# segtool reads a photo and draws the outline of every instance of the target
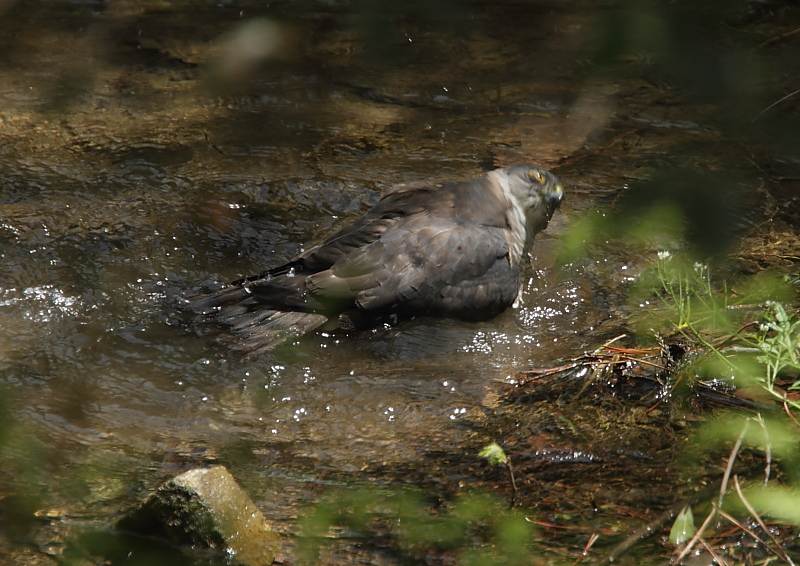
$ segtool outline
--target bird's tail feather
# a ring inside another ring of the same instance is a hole
[[[231,326],[233,333],[242,339],[236,341],[235,347],[246,352],[250,355],[254,355],[269,351],[285,341],[299,337],[320,327],[329,319],[322,314],[291,311],[277,311],[263,310],[238,317]]]
[[[223,340],[230,346],[251,355],[263,353],[273,349],[284,341],[301,336],[321,326],[328,320],[327,316],[318,313],[276,309],[260,300],[243,287],[232,287],[190,299],[188,303],[188,309],[230,329],[231,337]]]

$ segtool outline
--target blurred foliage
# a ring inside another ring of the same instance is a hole
[[[737,239],[725,236],[713,245],[698,245],[687,226],[704,223],[700,217],[690,221],[691,209],[668,203],[632,205],[637,199],[623,199],[615,212],[579,221],[565,241],[561,256],[572,261],[589,252],[589,245],[622,243],[650,255],[630,292],[631,322],[639,340],[646,341],[654,332],[665,341],[676,340],[689,347],[690,353],[670,378],[676,386],[681,380],[726,383],[762,413],[751,416],[732,411],[720,412],[703,421],[687,444],[682,458],[694,475],[709,457],[729,450],[728,465],[721,487],[725,499],[711,505],[710,515],[716,515],[722,507],[763,524],[760,515],[800,528],[800,517],[795,511],[800,505],[800,436],[796,414],[800,413],[800,403],[794,390],[800,389],[800,317],[797,306],[797,289],[792,275],[763,271],[753,275],[735,275],[733,281],[715,280],[712,270],[730,268],[722,251]],[[747,480],[742,493],[737,475],[730,475],[741,452],[762,454],[765,460],[763,486]],[[685,550],[702,537],[692,538],[696,531],[689,505],[674,519],[669,541]],[[768,548],[778,558],[785,558],[787,550],[768,532],[764,535],[774,539]],[[652,232],[640,229],[638,218],[655,227]],[[622,217],[634,213],[637,221],[622,222]],[[737,486],[733,494],[730,480]],[[742,213],[731,213],[731,220]]]
[[[789,303],[797,298],[796,290],[785,276],[774,272],[764,271],[752,276],[739,276],[732,281],[712,281],[711,267],[686,252],[672,252],[663,249],[655,254],[655,259],[644,266],[629,294],[629,300],[633,315],[633,324],[643,336],[655,330],[662,333],[691,332],[694,340],[702,334],[721,336],[734,332],[738,326],[752,319],[764,310],[764,305],[771,301],[783,301]]]
[[[34,436],[19,423],[12,412],[13,397],[9,390],[3,387],[0,391],[0,468],[3,472],[0,482],[0,496],[5,492],[11,494],[6,497],[0,497],[0,531],[6,533],[11,538],[17,540],[26,540],[36,523],[34,512],[48,496],[41,486],[47,485],[47,475],[43,468],[46,460],[46,449]]]
[[[484,447],[479,453],[479,456],[486,459],[490,465],[494,466],[506,464],[509,459],[503,449],[496,443],[494,442]]]
[[[766,516],[800,526],[800,484],[793,487],[771,485],[767,486],[751,486],[745,491],[746,499]]]
[[[532,542],[533,528],[520,512],[510,510],[493,497],[481,494],[462,495],[443,508],[433,512],[421,493],[412,491],[386,490],[363,488],[342,491],[330,494],[316,505],[301,521],[298,546],[299,556],[305,564],[317,563],[323,542],[335,525],[372,539],[374,543],[388,546],[409,560],[419,559],[432,549],[449,552],[458,557],[458,563],[471,565],[508,564],[529,564],[533,551]]]
[[[792,424],[778,414],[764,418],[762,422],[751,416],[730,412],[724,412],[702,425],[696,433],[693,444],[701,450],[716,450],[722,448],[729,448],[740,438],[743,447],[753,449],[764,453],[768,452],[774,457],[782,460],[789,465],[786,470],[793,474],[798,475],[793,471],[800,455],[800,447],[797,434]]]
[[[757,383],[774,397],[799,409],[800,404],[775,387],[783,371],[793,370],[781,384],[792,390],[800,387],[800,319],[793,308],[789,308],[774,299],[796,299],[796,293],[788,278],[764,272],[755,277],[743,277],[729,288],[728,282],[714,286],[708,265],[688,259],[685,254],[675,256],[671,252],[663,251],[658,253],[653,267],[643,270],[632,296],[640,311],[633,316],[634,325],[642,337],[654,331],[668,335],[676,333],[699,346],[703,354],[694,360],[690,368],[695,374],[695,378],[702,376],[729,379],[739,387],[747,387]],[[657,297],[656,305],[651,306],[647,298]],[[763,302],[753,302],[765,297],[771,298]]]
[[[790,393],[800,387],[800,319],[794,303],[783,303],[776,300],[796,301],[796,292],[791,278],[765,273],[743,278],[731,286],[715,284],[709,267],[687,255],[660,251],[652,266],[642,272],[634,297],[638,302],[656,296],[655,304],[639,303],[640,319],[651,329],[657,325],[660,333],[681,335],[695,352],[677,373],[675,379],[687,376],[690,380],[729,382],[746,399],[756,400],[755,406],[766,412],[750,416],[731,411],[719,413],[702,422],[688,443],[682,459],[691,467],[697,466],[710,455],[733,446],[722,482],[719,504],[712,504],[710,515],[716,515],[722,506],[739,515],[750,515],[762,526],[760,514],[800,528],[800,516],[795,510],[800,507],[800,425],[795,414],[800,411],[798,399]],[[741,492],[738,476],[732,476],[737,489],[733,495],[728,482],[737,457],[743,451],[762,453],[765,460],[764,485],[749,484]],[[677,546],[688,544],[695,530],[691,509],[687,507],[677,516],[670,533],[670,541]],[[787,552],[771,533],[765,533],[774,540],[769,550],[784,560]],[[775,403],[772,408],[757,391],[766,392]]]

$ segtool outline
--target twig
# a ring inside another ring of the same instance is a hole
[[[718,501],[717,508],[722,508],[723,501],[727,488],[734,462],[741,447],[743,439],[749,425],[749,421],[746,420],[729,456],[725,471],[722,479]]]
[[[676,516],[679,511],[683,508],[684,505],[682,501],[666,511],[656,518],[637,530],[612,549],[607,558],[607,562],[613,562],[626,552],[639,541],[651,536],[656,532],[667,522]]]
[[[764,114],[777,106],[787,100],[795,96],[800,93],[800,89],[798,89],[784,96],[768,106],[762,110],[753,118],[752,122],[756,121]]]
[[[226,153],[215,144],[211,141],[209,134],[207,131],[203,132],[206,143],[213,149],[222,155],[227,155]]]
[[[534,368],[528,369],[523,372],[526,376],[530,376],[532,380],[539,377],[545,377],[578,367],[584,363],[588,363],[589,362],[576,361],[575,362],[549,368]]]
[[[771,444],[768,430],[762,416],[758,412],[756,419],[763,431],[765,443],[765,460],[766,458],[765,472],[764,485],[768,484],[770,478],[772,457],[771,452]]]
[[[722,510],[719,510],[719,515],[733,524],[742,531],[746,533],[764,547],[767,548],[769,547],[768,543],[767,543],[753,531],[741,523],[731,515]]]
[[[734,476],[734,484],[738,495],[745,507],[751,515],[758,523],[761,528],[769,537],[775,545],[776,547],[773,551],[778,556],[792,566],[794,566],[794,563],[782,547],[780,543],[768,528],[760,516],[745,497],[738,481],[738,476]]]
[[[795,29],[772,37],[762,42],[759,46],[761,48],[773,45],[781,42],[800,33],[800,27]]]
[[[721,566],[727,566],[728,563],[712,549],[712,547],[704,540],[700,538],[700,543],[704,546],[708,553],[712,556],[713,560],[717,562]]]
[[[595,350],[594,350],[593,354],[596,355],[600,353],[604,349],[609,347],[610,345],[627,336],[626,334],[621,334],[611,339],[605,343]]]
[[[787,402],[787,401],[784,400],[783,406],[785,411],[787,415],[796,426],[800,427],[800,423],[797,419],[792,413]]]
[[[509,506],[509,508],[513,508],[515,505],[518,493],[518,488],[516,482],[512,464],[511,462],[511,458],[507,456],[505,464],[508,472],[512,488],[512,494]]]
[[[721,339],[722,340],[715,345],[719,350],[726,344],[735,338],[745,330],[759,323],[752,321],[746,323],[742,325],[733,333]],[[731,309],[732,305],[727,308]]]
[[[598,533],[594,532],[589,538],[586,544],[583,549],[580,557],[576,560],[575,564],[579,563],[588,555],[589,551],[595,543],[599,538],[600,536]]]
[[[689,554],[694,546],[701,538],[705,530],[717,514],[717,509],[716,505],[712,505],[712,509],[707,516],[701,526],[696,532],[692,538],[684,547],[678,556],[674,561],[674,563],[680,563],[685,556]]]
[[[657,352],[660,350],[657,348],[631,348],[612,346],[606,346],[605,349],[612,352],[633,355],[637,354],[642,355],[652,354]]]
[[[633,362],[647,365],[663,370],[665,369],[664,366],[653,362],[650,362],[646,360],[624,355],[617,355],[622,359]]]

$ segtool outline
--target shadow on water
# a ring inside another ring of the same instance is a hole
[[[613,539],[671,501],[676,445],[662,430],[673,425],[667,407],[648,412],[619,400],[571,403],[554,394],[521,417],[499,416],[488,425],[495,385],[527,367],[545,366],[588,349],[626,330],[625,295],[645,258],[625,249],[605,249],[601,257],[555,268],[558,243],[569,221],[609,208],[627,188],[631,207],[672,170],[727,171],[740,193],[758,184],[753,155],[781,171],[783,187],[796,183],[800,157],[779,143],[798,114],[787,112],[785,125],[765,114],[772,135],[740,136],[712,100],[719,90],[693,92],[683,52],[669,50],[677,21],[709,22],[682,5],[667,12],[652,4],[567,2],[413,4],[397,12],[380,3],[318,2],[55,2],[0,2],[0,385],[3,391],[0,456],[11,473],[0,480],[0,522],[23,527],[0,537],[0,554],[37,564],[59,556],[71,529],[103,525],[169,475],[214,461],[228,465],[288,539],[300,510],[331,486],[366,478],[457,491],[457,484],[486,476],[472,456],[482,444],[524,420],[536,485],[530,487],[554,521],[580,517]],[[399,181],[470,176],[495,166],[532,159],[554,169],[567,181],[568,201],[536,244],[521,306],[481,325],[425,319],[371,331],[318,333],[256,360],[244,360],[180,319],[173,306],[184,293],[276,265],[374,203],[381,190]],[[781,94],[764,69],[749,61],[755,75],[729,103],[751,116]],[[768,34],[775,20],[767,14],[731,26],[745,34]],[[550,547],[567,553],[583,546],[586,538],[548,533]],[[797,66],[777,44],[771,65]],[[733,67],[743,61],[742,47],[720,52]],[[767,2],[782,15],[798,17],[779,2]],[[248,21],[263,27],[248,36]],[[709,208],[721,198],[709,192]],[[101,549],[104,534],[90,545]],[[724,249],[729,240],[708,244]]]

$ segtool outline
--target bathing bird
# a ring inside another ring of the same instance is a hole
[[[346,227],[282,265],[234,282],[220,290],[189,299],[190,309],[229,328],[238,347],[252,354],[270,350],[285,340],[313,331],[332,320],[364,325],[382,320],[420,316],[438,316],[469,320],[489,320],[513,304],[520,293],[521,268],[536,234],[545,228],[564,197],[563,186],[557,177],[538,165],[522,164],[492,170],[475,179],[438,183],[398,184],[387,191],[375,206]]]

